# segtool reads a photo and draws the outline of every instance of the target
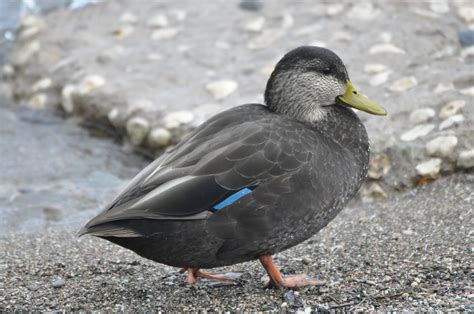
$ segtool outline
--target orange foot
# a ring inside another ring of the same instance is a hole
[[[266,270],[268,274],[269,278],[268,282],[265,284],[264,288],[293,288],[309,286],[314,286],[325,285],[325,282],[313,279],[304,274],[302,275],[295,275],[283,277],[278,269],[273,262],[271,256],[263,256],[259,258],[259,259],[263,266]]]
[[[207,283],[208,281],[210,286],[223,286],[236,285],[240,285],[238,279],[242,274],[239,272],[203,272],[196,268],[183,268],[180,272],[187,272],[186,282],[190,284],[196,284],[198,278],[203,278]]]

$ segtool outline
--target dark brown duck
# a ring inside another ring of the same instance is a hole
[[[223,112],[209,119],[172,150],[164,154],[139,173],[102,213],[87,223],[80,233],[101,237],[131,250],[144,257],[160,263],[183,268],[188,271],[187,282],[194,283],[197,277],[219,280],[232,280],[219,276],[212,276],[199,270],[259,259],[269,274],[269,286],[290,287],[321,284],[317,281],[303,276],[282,277],[270,257],[309,238],[327,225],[356,193],[366,177],[369,158],[369,142],[365,128],[355,113],[348,106],[373,114],[386,115],[385,110],[356,91],[349,80],[346,68],[338,56],[328,49],[306,46],[289,51],[278,63],[267,84],[264,104],[246,104]]]

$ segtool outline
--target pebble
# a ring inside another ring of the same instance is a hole
[[[171,121],[176,121],[178,124],[183,125],[191,123],[194,119],[195,117],[193,113],[189,111],[175,111],[166,115],[164,119],[165,123],[166,124]]]
[[[26,41],[31,39],[35,37],[41,33],[42,29],[42,28],[35,26],[31,27],[25,28],[21,30],[18,36],[18,40],[21,41]]]
[[[387,66],[382,64],[366,64],[364,67],[364,72],[371,74],[375,74],[383,72],[387,70]]]
[[[474,86],[464,89],[460,90],[460,93],[464,95],[473,96],[474,96]]]
[[[32,91],[35,92],[42,91],[40,90],[45,90],[51,87],[53,82],[52,81],[50,78],[42,78],[34,83],[32,87]]]
[[[127,121],[126,126],[126,130],[129,137],[133,145],[140,145],[146,137],[148,135],[149,129],[149,125],[148,121],[141,117],[133,117]]]
[[[461,109],[465,106],[466,102],[465,100],[459,99],[460,100],[455,100],[451,101],[447,104],[440,110],[439,117],[444,119],[456,114]]]
[[[390,161],[387,155],[385,154],[379,154],[375,155],[370,158],[368,173],[368,177],[374,180],[378,180],[382,178],[385,174],[387,174],[391,167]]]
[[[63,109],[66,113],[72,113],[74,110],[73,94],[77,89],[76,86],[68,84],[69,85],[64,86],[61,92],[61,105]]]
[[[373,4],[369,2],[355,2],[358,4],[353,5],[353,7],[347,12],[346,16],[351,19],[356,19],[368,21],[373,19],[376,18],[379,13],[379,10],[375,9]]]
[[[474,21],[474,6],[471,5],[473,4],[469,4],[468,5],[469,1],[466,1],[467,5],[460,5],[458,8],[458,12],[459,16],[463,18],[467,23],[473,23]]]
[[[449,12],[450,10],[450,9],[449,5],[445,2],[432,2],[431,1],[430,6],[431,11],[432,11],[439,14],[444,14]]]
[[[400,139],[403,141],[412,141],[420,137],[426,136],[428,134],[435,128],[435,124],[421,124],[402,134]]]
[[[29,43],[24,45],[19,48],[13,53],[11,58],[10,61],[13,66],[19,67],[23,66],[40,50],[41,46],[39,42],[40,41],[33,41]]]
[[[131,35],[134,31],[134,27],[130,25],[124,25],[113,31],[112,33],[114,36],[116,38],[120,40],[125,38]]]
[[[279,29],[268,29],[263,31],[260,35],[250,40],[247,46],[249,49],[256,50],[263,49],[269,46],[284,35],[286,33],[285,32]]]
[[[159,14],[151,18],[147,21],[147,26],[151,28],[164,28],[168,26],[169,24],[168,18],[163,14]]]
[[[460,125],[465,119],[463,115],[462,114],[458,114],[458,115],[451,116],[446,119],[440,123],[439,128],[439,130],[443,130],[451,127],[455,125]]]
[[[393,37],[391,33],[386,32],[382,32],[380,35],[380,38],[382,42],[386,43],[390,43],[392,39],[392,37]]]
[[[474,167],[474,149],[470,149],[472,150],[467,150],[460,152],[457,162],[457,166],[466,169]]]
[[[434,59],[442,59],[446,57],[452,57],[456,52],[456,47],[454,46],[447,46],[437,51],[432,55],[433,60]]]
[[[114,108],[109,111],[107,116],[108,120],[114,127],[119,128],[123,127],[123,126],[125,122],[125,116],[116,108]]]
[[[454,149],[458,143],[458,140],[456,136],[440,136],[435,138],[427,143],[426,146],[427,153],[431,156],[440,157],[448,157],[453,153]]]
[[[344,4],[340,3],[333,3],[335,4],[330,4],[327,6],[326,13],[329,16],[334,16],[339,14],[343,11],[345,7]]]
[[[66,283],[64,279],[60,278],[58,278],[58,279],[52,282],[52,286],[55,288],[60,288],[64,287]]]
[[[240,8],[245,9],[243,10],[255,11],[259,10],[263,7],[264,1],[265,0],[241,0],[239,4]]]
[[[421,108],[415,110],[411,113],[409,118],[410,122],[414,124],[418,124],[427,122],[433,118],[436,114],[435,110],[431,108]]]
[[[2,68],[2,73],[3,77],[8,79],[13,77],[15,73],[15,70],[13,66],[9,64],[5,64]]]
[[[151,147],[155,148],[159,148],[166,147],[170,142],[171,138],[171,134],[167,129],[163,128],[157,128],[152,130],[148,136],[148,142]]]
[[[223,99],[225,98],[234,92],[235,92],[238,87],[238,83],[232,80],[221,80],[219,81],[211,82],[205,86],[206,90],[217,100]]]
[[[473,46],[466,48],[462,49],[461,53],[461,57],[465,59],[465,58],[469,58],[474,57],[474,46]]]
[[[253,20],[246,23],[243,27],[243,29],[249,32],[260,32],[262,31],[266,20],[265,17],[261,16],[259,16]]]
[[[170,39],[176,36],[180,31],[180,29],[171,27],[167,28],[164,28],[153,31],[151,35],[151,39],[154,40]]]
[[[377,44],[370,47],[369,52],[371,54],[391,53],[394,54],[406,54],[405,50],[402,49],[392,44],[388,43],[385,43],[381,44]]]
[[[372,86],[378,86],[383,84],[387,82],[389,78],[389,77],[392,73],[392,71],[387,71],[385,72],[379,73],[375,75],[370,78],[369,83]]]
[[[371,202],[375,200],[382,200],[386,198],[387,198],[387,194],[379,184],[375,182],[373,182],[369,184],[369,186],[364,189],[362,194],[363,196],[362,198],[364,202]]]
[[[352,41],[353,38],[350,33],[343,31],[336,31],[332,36],[333,40],[338,41],[344,42],[348,42]]]
[[[416,168],[417,174],[421,176],[436,176],[440,171],[442,160],[439,158],[432,158],[417,165]]]
[[[462,46],[470,46],[474,45],[474,30],[468,29],[467,30],[459,31],[458,34],[458,39]]]
[[[78,92],[82,94],[86,94],[91,92],[105,85],[106,82],[104,77],[94,74],[93,74],[85,76],[78,87]]]
[[[284,29],[288,29],[292,27],[294,23],[294,19],[292,15],[287,12],[286,12],[281,15],[281,28]]]
[[[185,20],[187,16],[187,12],[183,10],[178,9],[174,9],[170,11],[170,15],[178,21],[181,22]]]
[[[122,14],[120,18],[120,22],[132,24],[136,24],[138,22],[138,18],[133,14],[129,12],[126,12]]]
[[[434,92],[435,94],[444,93],[448,91],[454,90],[455,88],[452,82],[448,82],[450,83],[439,83],[434,90]]]
[[[396,81],[388,87],[389,90],[395,92],[403,92],[410,89],[414,87],[418,84],[416,78],[412,76],[408,77],[406,77]]]
[[[44,109],[47,99],[47,95],[43,93],[39,93],[35,95],[34,95],[30,98],[28,102],[28,106],[33,109]]]

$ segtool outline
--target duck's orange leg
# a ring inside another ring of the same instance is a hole
[[[210,272],[208,273],[200,271],[198,268],[184,268],[180,270],[182,271],[181,272],[187,271],[187,275],[186,282],[190,284],[196,284],[198,278],[202,278],[211,281],[222,282],[226,283],[239,284],[239,281],[233,278],[229,278],[224,276],[212,276],[215,274],[221,274],[225,276],[226,272]]]
[[[304,274],[300,275],[295,275],[283,277],[278,269],[273,262],[271,256],[261,256],[259,259],[261,263],[267,272],[269,277],[269,281],[265,284],[264,288],[292,288],[310,286],[315,286],[324,285],[326,282],[313,279]]]

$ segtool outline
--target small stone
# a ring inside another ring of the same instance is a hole
[[[294,23],[294,19],[292,15],[290,13],[286,12],[282,14],[281,19],[281,28],[284,29],[288,29],[292,27]]]
[[[175,10],[171,10],[169,14],[171,14],[169,15],[175,19],[180,22],[185,20],[187,16],[187,12],[183,10],[177,9],[173,9]]]
[[[404,54],[406,53],[405,50],[404,50],[389,43],[384,43],[382,44],[377,44],[370,47],[369,52],[371,54],[380,54],[384,53],[399,54]]]
[[[436,114],[435,110],[431,108],[421,108],[415,110],[411,113],[409,118],[411,123],[416,124],[424,123],[427,122],[433,118]]]
[[[405,229],[407,230],[403,230],[402,233],[402,234],[407,235],[413,235],[414,233],[414,231],[410,229]]]
[[[168,18],[163,14],[159,14],[149,19],[147,23],[147,26],[151,28],[164,28],[168,26],[169,24]]]
[[[176,36],[180,31],[180,29],[176,28],[168,27],[170,28],[164,28],[153,31],[151,37],[152,40],[157,40],[170,39]]]
[[[152,130],[148,136],[148,142],[151,147],[155,148],[159,148],[166,147],[170,142],[171,138],[171,134],[167,129],[163,128],[157,128]]]
[[[130,25],[124,25],[113,31],[112,33],[114,36],[116,38],[120,40],[121,40],[131,35],[134,31],[134,27]]]
[[[13,66],[19,67],[23,66],[39,51],[41,46],[40,45],[39,41],[33,41],[20,47],[14,52],[10,60]]]
[[[382,200],[386,198],[387,198],[387,194],[379,184],[375,182],[373,182],[368,185],[368,187],[364,187],[362,190],[362,200],[365,202],[372,202],[375,200]]]
[[[125,115],[121,114],[121,113],[118,108],[114,108],[110,110],[107,116],[107,117],[109,121],[114,127],[119,128],[123,127],[125,123]]]
[[[52,80],[49,78],[44,78],[37,81],[33,84],[32,89],[33,92],[37,92],[43,90],[45,90],[51,87],[52,85]]]
[[[126,12],[122,14],[120,18],[120,22],[131,24],[136,24],[138,22],[138,18],[133,14],[129,12]]]
[[[473,58],[474,56],[474,46],[470,46],[470,47],[462,49],[461,53],[461,57],[465,59],[466,58]]]
[[[39,284],[35,283],[32,284],[27,287],[28,289],[28,290],[32,291],[36,291],[40,289],[41,288]]]
[[[418,286],[418,282],[414,281],[411,283],[411,287],[417,287]]]
[[[147,59],[151,61],[158,61],[163,59],[163,56],[159,54],[155,53],[151,53],[147,55]]]
[[[366,64],[364,67],[364,72],[371,74],[377,74],[383,72],[387,70],[387,66],[382,64]]]
[[[458,114],[458,115],[451,116],[446,119],[440,123],[439,128],[439,130],[443,130],[451,127],[456,125],[456,126],[461,124],[465,119],[463,115],[462,114]]]
[[[369,83],[372,86],[378,86],[383,84],[387,82],[392,72],[393,71],[387,71],[385,72],[379,73],[375,75],[370,78]]]
[[[444,93],[448,91],[451,91],[455,89],[455,88],[452,82],[448,82],[450,83],[439,83],[436,87],[434,91],[435,94]]]
[[[35,37],[41,33],[42,30],[43,29],[37,26],[33,26],[31,27],[25,28],[21,30],[18,36],[18,40],[21,41],[26,41],[31,39]]]
[[[440,14],[444,14],[449,12],[450,10],[450,8],[448,4],[444,2],[433,2],[431,3],[430,4],[430,9],[434,12]]]
[[[13,77],[15,73],[14,67],[13,66],[9,64],[5,64],[2,68],[2,73],[3,77],[7,78],[8,79]]]
[[[238,87],[238,83],[232,80],[219,80],[221,81],[217,81],[207,84],[205,88],[216,100],[224,99],[225,98],[234,92],[235,92]]]
[[[148,134],[149,130],[149,125],[148,121],[141,117],[133,117],[127,121],[126,126],[127,133],[132,143],[137,146],[141,144]]]
[[[468,29],[467,30],[459,31],[458,34],[458,39],[462,46],[470,46],[474,45],[474,30]]]
[[[455,46],[447,46],[443,48],[442,49],[435,52],[432,57],[436,60],[437,59],[442,59],[448,57],[453,57],[457,50]]]
[[[256,50],[262,49],[268,47],[285,34],[282,30],[276,29],[268,29],[263,31],[260,35],[252,39],[247,45],[249,49]]]
[[[156,105],[151,100],[143,98],[138,98],[130,101],[126,111],[126,115],[129,117],[133,115],[142,115],[144,116],[156,110]]]
[[[435,124],[421,124],[402,134],[401,139],[403,141],[412,141],[420,137],[426,136],[428,134],[435,128]]]
[[[82,94],[86,94],[91,92],[105,85],[106,81],[105,80],[102,76],[94,74],[93,74],[85,76],[78,87],[78,92]]]
[[[384,32],[380,34],[380,38],[382,41],[382,42],[386,43],[390,43],[392,39],[392,34],[387,32]]]
[[[55,288],[60,288],[64,287],[66,283],[64,279],[60,278],[56,279],[58,280],[53,281],[52,286]]]
[[[439,117],[443,119],[445,119],[456,114],[461,109],[466,105],[466,101],[462,99],[459,99],[448,102],[439,112]]]
[[[338,41],[344,42],[348,42],[352,41],[353,37],[350,33],[343,31],[336,31],[332,36],[333,40]]]
[[[262,0],[241,0],[239,4],[240,8],[245,9],[243,10],[255,11],[259,10],[263,7],[264,1]]]
[[[356,19],[368,21],[373,19],[376,18],[379,13],[379,10],[375,9],[372,3],[368,2],[356,2],[352,7],[347,13],[346,16],[351,19]]]
[[[385,174],[387,174],[391,167],[390,161],[387,155],[385,154],[378,154],[370,158],[368,173],[368,177],[374,180],[378,180],[382,178]]]
[[[474,96],[474,86],[464,89],[460,90],[460,93],[464,95],[473,96]]]
[[[470,149],[472,150],[467,150],[460,152],[457,162],[457,166],[466,169],[474,167],[474,149]]]
[[[453,153],[454,149],[458,142],[457,136],[440,136],[430,141],[426,144],[426,148],[427,152],[430,156],[443,157],[449,157]]]
[[[412,77],[406,77],[398,80],[388,87],[389,90],[395,92],[403,92],[412,88],[416,86],[417,85],[417,81],[415,77],[411,76]]]
[[[47,95],[43,93],[39,93],[31,97],[28,102],[28,106],[31,108],[36,109],[44,109],[47,99]]]
[[[61,105],[63,109],[66,113],[72,113],[74,110],[73,94],[77,89],[77,87],[73,85],[69,85],[64,86],[61,92]]]
[[[189,111],[178,111],[170,113],[164,118],[165,124],[170,121],[175,121],[182,125],[188,124],[192,122],[194,118],[195,117],[193,113]]]
[[[470,23],[474,22],[474,6],[470,5],[460,5],[458,8],[458,12],[459,16],[463,18],[466,21],[464,22]],[[468,2],[465,3],[469,3],[469,0]]]
[[[345,7],[344,4],[340,3],[333,3],[335,4],[330,4],[327,6],[326,13],[329,16],[334,16],[339,14],[343,11]]]
[[[433,177],[439,174],[441,166],[442,160],[438,158],[432,158],[417,165],[416,168],[418,175],[423,176],[431,176]]]
[[[261,32],[264,26],[266,18],[262,16],[260,16],[255,19],[247,23],[243,26],[243,29],[249,32]]]

